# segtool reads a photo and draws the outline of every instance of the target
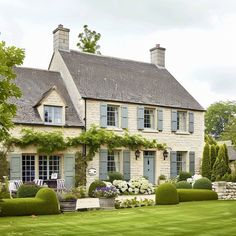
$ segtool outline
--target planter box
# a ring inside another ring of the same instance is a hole
[[[76,204],[77,200],[60,200],[60,207],[61,211],[65,212],[69,212],[76,211]]]
[[[99,198],[100,207],[104,209],[110,209],[114,208],[115,198]]]

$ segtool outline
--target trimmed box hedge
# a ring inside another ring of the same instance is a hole
[[[33,215],[40,215],[59,214],[60,212],[60,208],[58,200],[56,194],[52,189],[47,188],[43,188],[38,191],[38,192],[35,197],[36,198],[24,198],[8,199],[4,199],[0,200],[0,216],[14,216]]]
[[[180,203],[181,202],[196,201],[214,200],[217,200],[218,198],[218,197],[217,193],[212,190],[198,189],[177,189],[178,194]]]
[[[179,199],[176,187],[173,184],[169,183],[163,183],[165,184],[161,184],[156,190],[156,204],[159,205],[168,205],[177,204],[179,203]]]

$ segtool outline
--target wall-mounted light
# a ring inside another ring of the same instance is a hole
[[[167,150],[164,150],[163,155],[165,161],[166,157],[167,159],[169,154]]]
[[[136,160],[139,158],[141,153],[140,150],[137,149],[135,152],[135,156]]]

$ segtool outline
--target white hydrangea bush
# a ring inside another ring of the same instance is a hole
[[[128,182],[121,180],[115,180],[113,181],[113,185],[116,187],[120,194],[153,194],[154,192],[154,188],[152,184],[148,180],[143,177],[134,177]]]
[[[193,178],[189,178],[188,177],[187,182],[193,185],[194,184],[196,180],[200,179],[203,177],[200,175],[196,174],[191,177]]]

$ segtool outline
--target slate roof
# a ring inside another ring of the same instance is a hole
[[[88,98],[126,102],[142,104],[156,105],[175,108],[181,108],[204,111],[204,109],[187,91],[166,69],[160,69],[154,64],[122,59],[90,54],[72,50],[68,51],[59,51],[66,65],[69,70],[80,93],[83,98]]]
[[[67,106],[66,109],[66,116],[65,118],[66,122],[66,126],[84,126],[76,111],[74,107],[61,77],[60,73],[56,72],[38,69],[30,68],[19,67],[14,69],[17,76],[15,82],[20,88],[23,94],[21,98],[17,99],[13,99],[13,101],[17,106],[17,114],[14,119],[14,123],[29,124],[39,124],[43,125],[44,123],[41,119],[35,106],[42,98],[49,91],[55,86],[57,91],[62,97],[65,101]]]

